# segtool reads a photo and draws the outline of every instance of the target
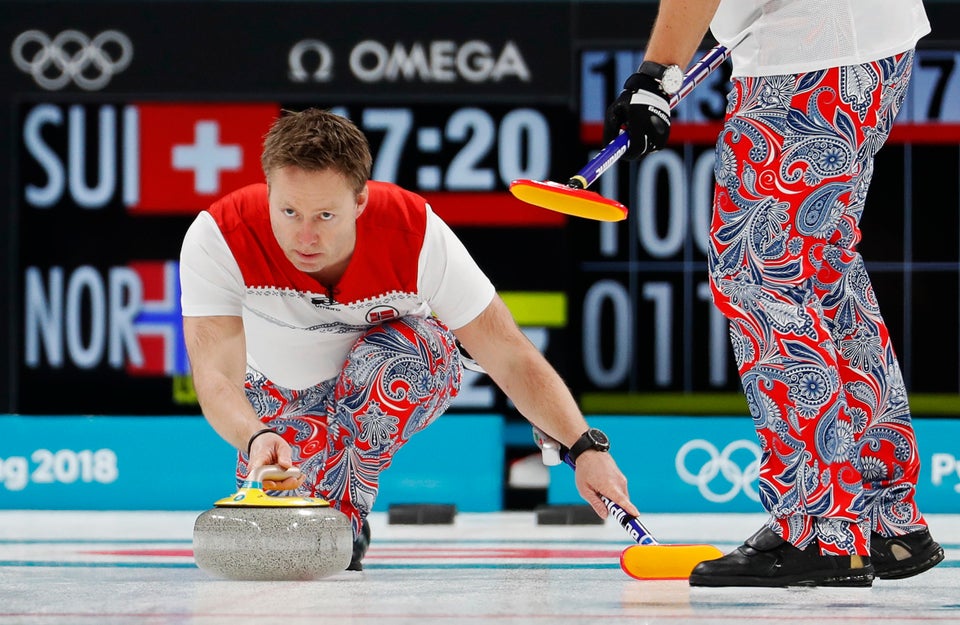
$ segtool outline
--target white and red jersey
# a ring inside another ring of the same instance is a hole
[[[248,365],[282,387],[300,390],[337,376],[353,343],[371,326],[396,317],[435,315],[453,330],[474,320],[491,303],[496,290],[453,232],[432,210],[423,198],[392,184],[370,181],[368,205],[357,220],[357,242],[348,267],[331,294],[325,286],[297,268],[289,261],[275,239],[270,223],[266,184],[254,184],[229,194],[198,215],[186,233],[181,252],[180,268],[183,316],[243,316]]]

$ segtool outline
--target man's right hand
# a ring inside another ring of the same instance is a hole
[[[626,477],[622,473],[609,453],[587,450],[578,459],[575,474],[575,482],[579,493],[601,518],[607,518],[609,511],[599,495],[603,495],[623,508],[626,513],[632,516],[639,516],[639,511],[631,501],[628,493]]]
[[[269,432],[255,438],[251,443],[248,456],[248,470],[261,466],[276,465],[284,469],[293,467],[291,447],[277,432]],[[265,479],[261,482],[264,490],[292,490],[297,488],[305,481],[305,476],[300,472],[296,477],[289,477],[281,481]]]
[[[623,157],[627,160],[634,160],[664,147],[668,139],[670,130],[670,110],[669,101],[657,82],[650,76],[634,73],[625,81],[624,89],[607,109],[604,124],[604,144],[608,143],[616,137],[622,128],[629,133],[629,146]]]

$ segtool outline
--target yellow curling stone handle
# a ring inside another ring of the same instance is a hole
[[[235,494],[215,502],[215,507],[280,507],[284,508],[317,507],[330,507],[330,503],[321,498],[310,497],[278,496],[272,496],[266,493],[262,487],[263,480],[281,481],[291,477],[298,477],[301,473],[297,467],[283,469],[275,465],[265,465],[253,469]]]

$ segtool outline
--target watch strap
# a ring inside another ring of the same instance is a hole
[[[652,61],[643,61],[639,67],[636,73],[642,76],[646,76],[654,80],[661,92],[667,96],[672,96],[677,90],[675,89],[671,91],[664,86],[663,79],[667,71],[672,68],[676,68],[678,72],[680,67],[672,65],[665,65]]]
[[[585,431],[569,449],[568,454],[567,454],[571,462],[575,463],[579,456],[584,452],[590,449],[599,449],[599,448],[591,436],[592,429]]]

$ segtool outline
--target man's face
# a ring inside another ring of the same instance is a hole
[[[356,221],[366,205],[368,194],[366,188],[357,196],[343,175],[333,170],[307,171],[291,165],[271,172],[269,179],[269,201],[270,219],[274,235],[288,259],[300,270],[326,283],[338,280],[351,256],[356,242]]]

